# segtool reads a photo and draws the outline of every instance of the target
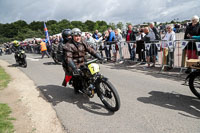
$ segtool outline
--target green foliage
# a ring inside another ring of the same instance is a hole
[[[15,120],[15,119],[10,117],[11,111],[10,107],[6,104],[0,104],[0,133],[13,133],[14,131],[14,127],[11,121],[11,120]]]
[[[14,127],[11,121],[11,120],[15,120],[15,119],[10,117],[11,110],[7,104],[1,104],[0,102],[0,133],[13,133],[14,131]],[[10,76],[6,73],[2,67],[0,67],[0,89],[4,88],[6,87],[10,80]]]
[[[15,39],[21,41],[22,41],[27,38],[31,38],[35,37],[39,38],[43,38],[45,37],[44,30],[44,22],[42,21],[34,21],[29,24],[28,24],[23,20],[18,20],[18,21],[11,23],[1,24],[0,22],[0,44],[7,42],[9,42]],[[69,28],[69,29],[78,28],[82,31],[87,32],[91,32],[92,34],[95,30],[99,30],[99,32],[104,32],[109,27],[113,28],[114,30],[116,27],[116,25],[114,23],[110,23],[109,25],[104,21],[99,21],[93,22],[95,21],[88,20],[84,22],[78,21],[71,21],[64,19],[60,21],[50,20],[46,22],[45,22],[48,29],[49,35],[54,35],[62,32],[62,30]],[[120,22],[117,26],[118,28],[124,27],[122,26]]]
[[[0,67],[0,89],[7,87],[8,84],[10,80],[10,76],[6,73],[2,67]]]
[[[116,27],[122,30],[123,28],[123,23],[122,22],[118,22],[116,26],[118,26]]]

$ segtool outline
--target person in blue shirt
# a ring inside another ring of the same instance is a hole
[[[111,45],[115,43],[114,40],[115,42],[115,35],[114,30],[113,32],[111,28],[108,28],[109,37],[108,35],[107,39],[105,45],[106,45],[105,50],[106,55],[107,59],[107,61],[111,61],[111,50],[110,52],[111,48]]]
[[[94,35],[93,33],[92,37],[97,40],[99,39],[98,34],[98,30],[95,30]]]

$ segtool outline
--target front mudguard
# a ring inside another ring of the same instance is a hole
[[[105,83],[108,79],[109,78],[102,76],[104,75],[99,74],[98,76],[97,74],[97,78],[95,82],[95,86],[98,98],[99,96],[100,98],[100,91],[98,87],[100,83],[100,82],[105,81]]]

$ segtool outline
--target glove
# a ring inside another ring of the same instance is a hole
[[[73,70],[73,76],[80,76],[81,73],[79,72],[81,72],[80,69],[77,69]]]
[[[73,76],[79,76],[80,74],[80,70],[77,69],[76,66],[72,60],[68,62],[70,68],[71,67],[73,71]]]

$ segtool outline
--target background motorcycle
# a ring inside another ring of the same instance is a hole
[[[57,64],[62,63],[63,59],[63,47],[61,43],[59,45],[58,43],[58,48],[57,49],[53,48],[51,51],[51,56],[55,63]]]
[[[114,112],[114,111],[118,111],[120,107],[120,99],[116,89],[115,88],[109,80],[101,74],[99,73],[100,69],[99,65],[95,63],[93,63],[97,61],[97,58],[86,63],[85,64],[85,65],[80,68],[80,75],[78,76],[73,76],[69,82],[74,88],[78,86],[79,87],[81,92],[91,98],[95,96],[94,95],[96,92],[98,96],[107,109]],[[78,85],[77,83],[78,80]]]
[[[0,48],[0,56],[2,56],[3,52],[2,48]]]
[[[8,55],[12,54],[12,52],[10,48],[6,47],[4,52],[5,52],[6,55]]]
[[[27,67],[26,55],[24,50],[19,50],[15,52],[15,59],[18,64],[23,67]]]

